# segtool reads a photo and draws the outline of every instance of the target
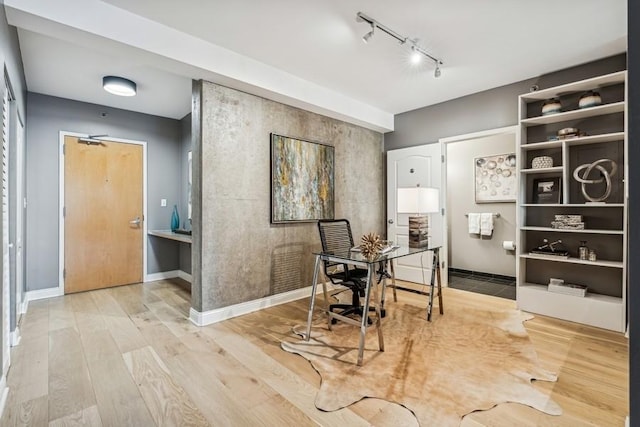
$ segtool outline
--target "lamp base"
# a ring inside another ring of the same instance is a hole
[[[409,248],[417,248],[428,247],[429,243],[429,216],[411,216],[408,218],[409,222]]]

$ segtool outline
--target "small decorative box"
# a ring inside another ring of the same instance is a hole
[[[540,156],[538,157],[534,157],[532,161],[532,168],[536,169],[545,168],[549,168],[553,167],[553,161],[552,157],[548,156]]]

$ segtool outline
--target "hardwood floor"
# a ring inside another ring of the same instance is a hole
[[[306,322],[308,298],[201,328],[196,327],[187,320],[190,296],[176,279],[88,292],[32,302],[20,325],[22,340],[11,352],[12,363],[8,376],[9,395],[0,426],[67,426],[71,425],[110,426],[204,426],[208,425],[327,426],[416,426],[416,420],[408,410],[398,405],[375,399],[366,399],[336,413],[316,410],[313,402],[320,383],[320,377],[303,357],[280,350],[280,341],[292,339],[291,327]],[[627,341],[623,335],[541,316],[537,316],[525,324],[544,367],[560,374],[557,383],[535,383],[563,407],[564,414],[558,417],[549,416],[522,405],[506,403],[487,411],[472,413],[463,419],[462,426],[526,426],[543,425],[566,426],[622,426],[628,411],[628,366]],[[453,289],[444,289],[445,311],[488,306],[509,308],[515,306],[514,301]],[[399,304],[426,305],[425,297],[398,290]]]

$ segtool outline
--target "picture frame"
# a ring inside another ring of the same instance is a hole
[[[320,219],[334,219],[335,204],[334,191],[334,167],[335,149],[331,145],[270,133],[271,147],[271,211],[270,220],[272,224],[276,224],[296,222],[314,222]]]
[[[475,203],[515,203],[517,194],[516,157],[515,153],[502,154],[477,157],[474,160],[475,196]]]
[[[539,204],[560,204],[562,201],[562,181],[560,177],[551,177],[549,178],[537,178],[533,180],[532,203]]]

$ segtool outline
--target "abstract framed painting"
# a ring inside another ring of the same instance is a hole
[[[271,224],[298,222],[312,222],[322,219],[333,219],[335,206],[334,191],[334,147],[325,144],[279,135],[271,133]]]
[[[517,193],[516,161],[516,157],[514,153],[503,154],[480,157],[474,159],[475,177],[475,203],[515,202]]]

